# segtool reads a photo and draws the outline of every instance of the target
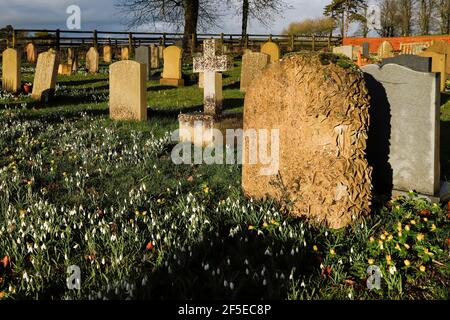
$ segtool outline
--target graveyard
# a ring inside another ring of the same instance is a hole
[[[450,35],[414,37],[335,37],[331,34],[294,35],[173,34],[165,33],[44,30],[45,36],[37,36],[37,30],[13,29],[0,47],[0,301],[31,300],[348,300],[449,300],[450,273]]]

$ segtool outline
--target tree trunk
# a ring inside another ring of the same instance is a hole
[[[242,15],[242,35],[241,33],[242,39],[244,39],[247,34],[248,21],[249,11],[249,0],[243,0]]]
[[[184,14],[185,22],[184,26],[183,45],[183,49],[187,51],[192,48],[192,46],[196,47],[196,39],[198,21],[199,9],[199,0],[183,0],[184,8]],[[195,35],[193,44],[191,40],[194,33]]]

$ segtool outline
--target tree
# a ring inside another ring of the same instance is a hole
[[[346,37],[348,34],[350,23],[355,22],[360,22],[364,23],[367,21],[365,16],[363,12],[367,7],[367,0],[332,0],[332,3],[326,6],[324,10],[324,15],[331,17],[340,23],[341,33],[342,37]]]
[[[377,30],[378,34],[382,37],[393,37],[399,34],[400,23],[399,4],[398,0],[380,0],[381,25],[381,29]]]
[[[226,0],[229,7],[235,10],[236,14],[241,15],[242,19],[241,28],[241,34],[243,39],[247,34],[249,19],[255,19],[263,25],[268,27],[273,21],[273,17],[281,14],[284,10],[293,8],[284,0]]]
[[[432,15],[434,10],[435,4],[435,0],[419,0],[419,10],[418,14],[419,28],[420,32],[422,35],[426,35],[430,34],[432,21]]]
[[[439,20],[439,25],[440,33],[443,34],[450,34],[450,0],[439,0],[437,4],[438,8]]]
[[[320,35],[329,35],[336,26],[335,20],[329,17],[319,17],[321,18],[310,19],[306,19],[302,21],[298,22],[294,22],[290,24],[285,30],[284,28],[283,34],[292,35],[313,35],[311,34]]]
[[[410,36],[412,33],[413,14],[415,2],[415,0],[400,0],[400,6],[399,11],[401,27],[401,35],[404,36]]]
[[[183,48],[188,49],[190,39],[192,34],[196,34],[199,26],[202,28],[213,25],[219,16],[217,8],[219,1],[213,0],[117,0],[116,7],[127,16],[129,29],[149,24],[166,23],[174,26],[177,30],[184,29],[183,34]]]

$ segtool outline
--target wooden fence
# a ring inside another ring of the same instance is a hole
[[[0,46],[7,47],[24,47],[27,43],[32,42],[41,50],[45,50],[52,47],[58,50],[71,47],[77,47],[88,48],[92,46],[97,47],[107,45],[118,47],[128,46],[131,52],[135,46],[155,44],[161,45],[180,44],[183,36],[182,32],[180,33],[126,32],[104,31],[95,30],[91,31],[69,30],[48,30],[26,29],[15,29],[11,33],[8,39],[0,39]],[[280,45],[282,51],[287,52],[303,50],[319,50],[342,44],[342,37],[306,35],[302,36],[280,35],[269,35],[259,34],[249,35],[243,38],[238,34],[197,34],[197,45],[204,39],[212,38],[220,38],[230,52],[241,52],[245,49],[250,48],[257,48],[263,43],[270,40],[275,42]],[[192,39],[195,39],[195,35],[192,35]],[[195,47],[190,46],[195,51]]]

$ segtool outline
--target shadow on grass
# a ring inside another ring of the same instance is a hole
[[[238,81],[236,82],[234,82],[230,84],[223,86],[223,90],[232,89],[240,89],[240,82]]]
[[[62,80],[58,81],[58,84],[66,86],[85,86],[91,84],[97,83],[100,82],[104,82],[108,80],[106,79],[82,79],[78,80],[74,80],[66,81]]]
[[[147,88],[147,92],[154,91],[171,90],[178,89],[178,87],[174,86],[158,85],[156,86],[151,86]]]
[[[446,180],[444,181],[450,180],[450,122],[445,121],[441,121],[440,142],[440,150],[441,172],[441,179]]]

